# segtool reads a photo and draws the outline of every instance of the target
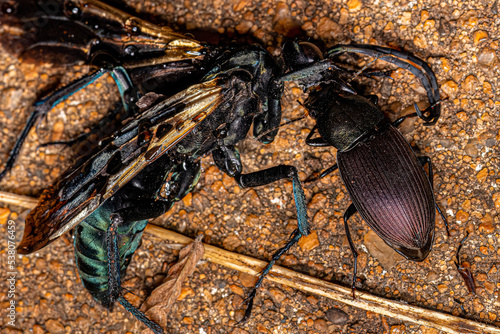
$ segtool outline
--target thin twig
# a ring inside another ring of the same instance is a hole
[[[34,208],[37,204],[38,203],[38,199],[30,197],[7,192],[0,191],[0,202],[7,204],[18,206],[25,208],[30,209]]]
[[[304,292],[316,294],[352,306],[403,321],[434,328],[445,332],[458,334],[469,333],[495,333],[500,334],[500,328],[490,325],[436,311],[415,306],[403,302],[386,299],[364,292],[358,292],[356,299],[352,299],[350,288],[345,287],[322,280],[278,266],[274,266],[267,277],[270,281],[288,286]],[[216,264],[253,275],[258,275],[267,263],[257,259],[225,250],[205,244],[205,250],[204,259]],[[155,225],[149,224],[146,229],[148,233],[167,241],[180,244],[192,243],[193,239]],[[0,192],[0,201],[28,208],[32,208],[37,201],[29,197]]]

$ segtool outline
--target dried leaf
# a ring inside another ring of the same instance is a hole
[[[161,285],[154,290],[141,307],[141,311],[145,313],[148,318],[160,325],[164,329],[167,325],[166,317],[172,306],[179,296],[181,291],[181,287],[184,282],[194,271],[199,260],[202,259],[204,252],[204,247],[201,241],[204,236],[201,235],[196,238],[194,242],[188,245],[181,250],[179,256],[179,261],[170,268],[167,276]]]
[[[397,261],[404,260],[404,257],[399,254],[395,251],[389,246],[374,232],[371,229],[364,237],[364,242],[370,254],[379,261],[379,262],[385,270],[389,270],[396,265]]]

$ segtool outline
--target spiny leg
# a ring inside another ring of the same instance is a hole
[[[273,254],[272,259],[262,271],[259,278],[246,299],[247,307],[243,318],[240,323],[244,322],[250,317],[253,306],[253,300],[256,294],[256,290],[260,287],[265,277],[279,258],[294,245],[298,242],[301,237],[310,234],[305,197],[298,175],[297,169],[293,166],[281,165],[253,173],[236,175],[235,178],[239,185],[244,188],[265,185],[283,179],[291,179],[293,184],[293,191],[297,212],[298,228],[293,231],[286,245]]]
[[[317,125],[315,125],[311,131],[309,133],[305,141],[309,146],[318,147],[324,147],[331,146],[330,144],[325,141],[322,137],[317,137],[313,138],[314,133],[317,131]],[[334,165],[321,172],[318,176],[314,176],[310,178],[309,178],[304,182],[307,183],[312,182],[325,177],[329,174],[333,172],[338,169],[338,165],[334,163]]]
[[[238,323],[244,323],[250,318],[253,306],[253,302],[256,295],[257,290],[261,285],[265,277],[279,258],[285,253],[294,245],[297,243],[302,236],[299,231],[299,229],[295,229],[292,233],[289,240],[286,245],[273,254],[271,261],[267,265],[261,272],[259,278],[245,300],[244,301],[247,305],[244,316]]]
[[[352,290],[353,299],[355,299],[355,291],[356,289],[355,285],[357,277],[357,263],[358,253],[355,248],[350,232],[348,225],[348,220],[351,216],[357,212],[357,210],[352,202],[351,205],[348,207],[343,216],[344,222],[344,226],[349,245],[354,258],[354,266],[352,284],[351,286]]]
[[[105,74],[110,72],[117,85],[126,111],[130,108],[137,96],[129,77],[127,73],[123,67],[117,67],[111,70],[102,69],[78,79],[63,87],[44,99],[35,103],[35,108],[29,117],[21,133],[10,152],[6,162],[4,168],[0,173],[0,182],[9,170],[11,170],[27,137],[29,132],[39,120],[43,118],[52,108],[72,95],[92,83]]]
[[[156,334],[162,334],[163,332],[161,327],[146,317],[146,315],[131,304],[121,295],[121,289],[120,257],[118,243],[118,227],[123,223],[123,219],[121,215],[117,213],[111,214],[111,223],[107,231],[107,244],[108,266],[108,281],[109,301],[111,306],[116,300],[129,312],[135,317],[149,328]]]

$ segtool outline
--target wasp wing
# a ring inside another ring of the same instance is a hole
[[[18,247],[19,253],[26,254],[40,249],[74,227],[94,211],[148,165],[169,151],[182,139],[221,105],[227,105],[233,94],[230,81],[218,78],[195,85],[155,105],[137,116],[126,124],[110,140],[103,149],[79,166],[66,174],[55,184],[44,191],[36,208],[32,210],[26,219],[26,225],[23,239]]]

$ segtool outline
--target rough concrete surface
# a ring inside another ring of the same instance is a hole
[[[500,135],[499,101],[496,89],[499,84],[498,40],[500,19],[497,1],[417,0],[284,1],[280,2],[250,0],[182,1],[127,1],[128,7],[144,18],[180,29],[214,32],[237,39],[247,35],[277,56],[284,36],[318,40],[328,47],[338,43],[368,43],[406,50],[427,61],[436,73],[441,90],[442,114],[436,126],[424,127],[419,120],[408,121],[401,129],[418,154],[431,156],[434,166],[434,188],[437,203],[445,210],[452,236],[447,238],[442,220],[437,217],[434,247],[429,257],[420,263],[403,260],[384,250],[357,214],[351,221],[352,236],[359,252],[358,288],[377,295],[499,326],[500,256],[499,240],[500,186],[498,146]],[[246,324],[237,324],[243,314],[242,302],[254,278],[207,262],[201,262],[169,314],[169,333],[427,333],[439,331],[356,309],[268,282],[258,291],[252,318]],[[95,302],[81,284],[76,272],[71,237],[66,235],[41,251],[28,256],[17,256],[16,328],[7,328],[4,313],[9,304],[7,293],[7,211],[2,211],[0,254],[0,296],[2,333],[111,333],[140,332],[144,328],[118,304],[111,313]],[[297,224],[290,181],[250,190],[238,188],[237,183],[216,169],[211,157],[203,158],[203,175],[195,191],[156,222],[190,236],[204,233],[206,243],[265,260],[282,245]],[[97,122],[117,99],[117,91],[111,79],[105,77],[55,108],[37,130],[31,132],[13,171],[0,184],[0,190],[37,197],[73,161],[72,150],[59,147],[36,148],[43,142],[72,138]],[[278,262],[285,267],[320,278],[349,286],[352,275],[352,260],[341,218],[351,201],[336,171],[322,180],[304,185],[314,235],[299,246],[294,247]],[[86,66],[61,68],[51,64],[36,65],[22,62],[0,49],[0,119],[1,129],[0,156],[3,161],[27,118],[31,104],[46,93],[88,72]],[[281,164],[291,164],[297,167],[303,180],[336,162],[333,148],[310,148],[303,142],[314,123],[307,119],[283,127],[273,144],[264,145],[249,137],[239,145],[246,172]],[[129,300],[137,306],[157,283],[178,255],[157,239],[145,234],[142,245],[133,258],[124,282]],[[363,93],[377,94],[383,110],[392,119],[411,108],[413,102],[426,101],[425,93],[412,75],[402,70],[392,73],[393,79],[364,79]],[[468,231],[469,236],[461,252],[461,260],[467,262],[476,279],[477,295],[469,294],[454,264],[455,248]],[[296,118],[305,112],[299,103],[306,97],[291,83],[282,102],[284,119]],[[10,218],[16,222],[17,238],[21,238],[25,211],[11,206]]]

